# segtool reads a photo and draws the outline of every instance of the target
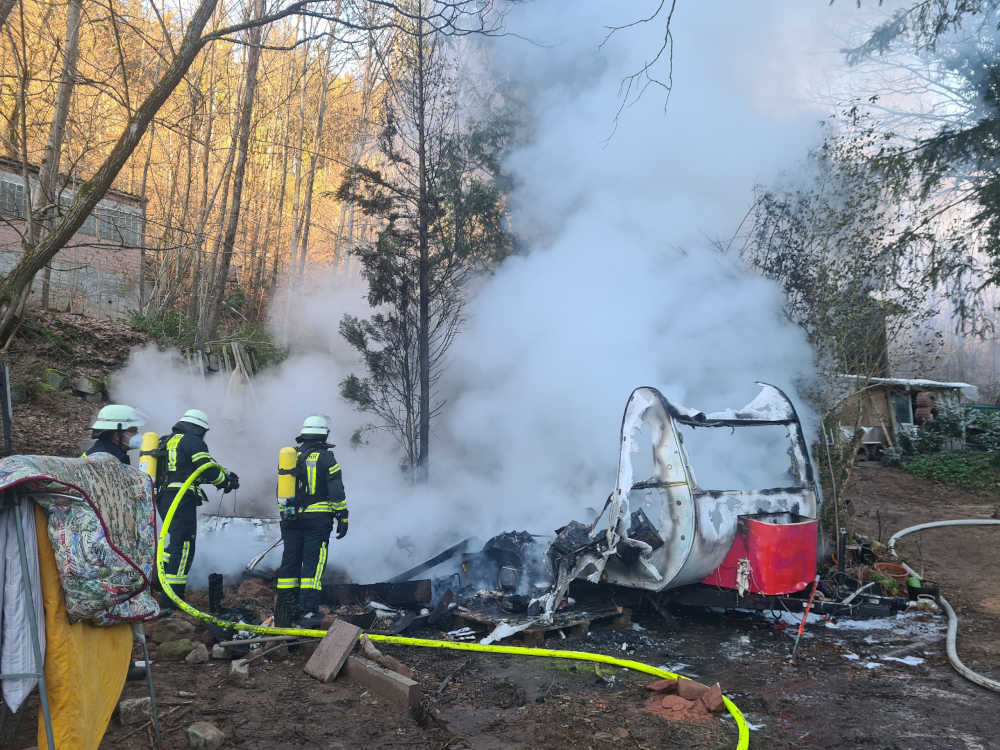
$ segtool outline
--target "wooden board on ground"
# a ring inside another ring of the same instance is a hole
[[[326,682],[337,675],[343,666],[350,653],[357,645],[361,629],[354,625],[338,619],[331,626],[305,665],[304,671],[322,682]]]

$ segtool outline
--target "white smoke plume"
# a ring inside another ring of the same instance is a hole
[[[589,520],[615,485],[621,412],[633,387],[652,384],[675,402],[710,411],[742,406],[757,394],[756,379],[774,383],[796,398],[795,385],[812,375],[812,355],[800,331],[784,320],[778,288],[748,273],[734,256],[717,251],[712,241],[732,236],[747,209],[753,183],[767,180],[802,155],[819,135],[814,123],[827,112],[811,103],[812,73],[842,65],[826,34],[828,25],[852,12],[853,2],[812,8],[799,3],[679,3],[674,22],[673,89],[665,112],[661,91],[652,87],[613,124],[620,81],[656,52],[664,30],[655,22],[615,34],[599,49],[607,27],[635,20],[650,9],[598,2],[553,2],[519,4],[507,20],[511,30],[547,44],[535,47],[515,38],[498,39],[491,59],[531,106],[534,141],[511,157],[508,166],[517,181],[511,223],[520,236],[540,238],[525,254],[508,259],[470,300],[467,325],[453,347],[441,389],[448,406],[432,428],[431,481],[415,488],[403,480],[392,436],[375,432],[367,445],[351,447],[348,437],[371,420],[339,399],[338,382],[361,366],[337,333],[343,313],[365,314],[364,287],[354,276],[317,274],[289,306],[292,355],[283,365],[253,380],[244,395],[229,393],[223,379],[203,380],[152,348],[136,352],[114,385],[115,398],[150,413],[154,430],[164,431],[191,406],[207,411],[214,425],[206,439],[215,458],[239,472],[244,489],[221,500],[221,513],[275,515],[273,499],[278,449],[290,443],[306,415],[330,414],[351,508],[351,534],[331,544],[330,561],[361,582],[382,580],[464,537],[517,529],[546,533],[572,519]],[[703,484],[713,465],[729,467],[731,479],[752,486],[759,455],[692,455]],[[236,573],[258,547],[226,537],[225,548],[197,555]],[[198,567],[193,584],[210,571]]]

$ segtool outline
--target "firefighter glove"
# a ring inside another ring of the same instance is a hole
[[[347,534],[348,530],[348,518],[345,516],[337,518],[337,524],[336,539],[341,539]]]
[[[239,488],[239,477],[234,471],[229,471],[222,486],[224,494]]]

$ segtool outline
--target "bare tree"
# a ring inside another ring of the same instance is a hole
[[[214,339],[217,328],[229,273],[240,215],[243,185],[246,168],[254,100],[256,90],[261,47],[262,29],[258,24],[248,29],[248,57],[243,98],[238,129],[238,145],[230,210],[223,240],[220,262],[211,286],[206,306],[207,315],[203,333],[206,339]],[[254,21],[264,16],[264,0],[254,0]]]
[[[36,244],[43,228],[51,226],[53,215],[57,213],[59,201],[55,190],[61,158],[62,148],[75,80],[77,62],[79,54],[79,38],[82,4],[82,0],[70,0],[67,7],[66,30],[63,61],[55,107],[43,158],[39,171],[39,188],[34,197],[28,231],[23,239],[23,247],[30,248]],[[51,267],[46,265],[42,290],[42,307],[48,308]],[[22,297],[21,305],[26,297],[26,292]],[[30,188],[26,182],[26,192]]]

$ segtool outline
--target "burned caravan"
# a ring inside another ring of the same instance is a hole
[[[790,399],[778,388],[761,382],[761,392],[742,409],[708,414],[674,405],[653,387],[639,387],[631,394],[622,419],[617,483],[598,518],[588,525],[574,521],[559,530],[547,553],[553,587],[535,601],[531,610],[550,618],[575,578],[658,592],[698,583],[755,594],[788,594],[803,590],[815,576],[820,498],[799,419]],[[785,486],[756,489],[708,489],[699,485],[687,454],[679,427],[732,429],[769,426],[784,427],[789,461]],[[634,456],[652,448],[652,474],[647,477],[634,477]],[[651,436],[651,445],[640,444],[641,435]]]

